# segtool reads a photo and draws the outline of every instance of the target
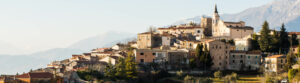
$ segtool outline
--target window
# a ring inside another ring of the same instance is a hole
[[[235,58],[235,55],[233,55],[233,58]]]
[[[248,59],[250,59],[250,56],[248,56]]]
[[[144,55],[144,53],[140,53],[140,55]]]
[[[231,61],[234,63],[235,63],[235,60]]]
[[[238,28],[237,31],[239,31]]]
[[[221,63],[218,64],[221,66]]]
[[[283,60],[281,58],[281,63],[283,63]]]
[[[140,59],[140,62],[143,63],[144,63],[144,59]]]
[[[243,63],[243,60],[240,60],[240,63]]]
[[[220,55],[219,57],[220,61],[222,59]]]
[[[256,59],[259,57],[255,56]]]
[[[156,55],[156,53],[152,53],[152,55]]]
[[[241,56],[242,59],[243,57],[243,55],[239,55]]]
[[[197,33],[200,33],[202,31],[198,30]]]

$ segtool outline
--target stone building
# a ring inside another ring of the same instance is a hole
[[[271,56],[265,57],[265,71],[268,72],[282,72],[285,64],[287,63],[286,56],[284,55],[275,55]]]
[[[230,51],[230,55],[228,59],[229,59],[228,62],[229,60],[227,68],[229,70],[234,70],[238,71],[243,70],[243,71],[252,70],[258,70],[260,66],[261,62],[261,52],[259,51]]]
[[[151,48],[158,47],[160,46],[162,41],[160,36],[158,36],[160,35],[153,32],[146,32],[144,33],[139,33],[138,36],[137,41],[138,49],[147,49]]]
[[[211,68],[214,70],[225,70],[227,66],[229,61],[228,56],[229,58],[230,51],[236,49],[233,47],[235,46],[228,43],[223,42],[219,40],[216,40],[214,41],[209,42],[208,46],[209,48],[210,54],[212,58],[213,64]]]
[[[174,35],[177,37],[184,34],[190,34],[196,37],[197,40],[199,40],[203,38],[204,38],[205,34],[204,36],[204,28],[203,28],[198,25],[194,25],[192,26],[172,26],[168,28],[158,28],[158,32],[161,34],[166,33]]]
[[[200,26],[204,28],[204,34],[207,36],[212,36],[212,18],[204,17],[202,17],[201,20]]]
[[[135,59],[137,63],[151,63],[157,61],[155,60],[158,53],[161,55],[159,56],[166,56],[166,51],[165,51],[158,49],[138,49],[134,50],[135,55]],[[158,59],[158,60],[162,60],[160,59],[162,58]]]

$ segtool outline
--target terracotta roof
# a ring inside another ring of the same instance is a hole
[[[266,57],[267,58],[284,58],[286,56],[284,55],[274,55]]]
[[[32,72],[30,73],[26,73],[21,75],[17,75],[16,78],[52,78],[53,76],[54,75],[48,72]]]
[[[230,53],[246,53],[246,51],[243,51],[234,50],[230,51]]]
[[[229,21],[223,23],[228,24],[239,24],[243,22],[244,21],[236,22],[227,22]]]
[[[295,35],[300,35],[300,32],[288,32],[288,35],[297,34]]]
[[[247,54],[261,54],[263,53],[259,50],[256,50],[252,51],[247,51]]]

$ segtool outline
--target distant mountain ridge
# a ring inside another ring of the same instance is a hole
[[[255,31],[259,31],[261,27],[262,24],[265,20],[268,21],[271,29],[275,28],[278,30],[282,23],[285,23],[286,27],[288,31],[300,31],[300,29],[297,28],[300,27],[300,0],[274,0],[274,1],[265,5],[257,7],[251,8],[249,8],[239,13],[233,14],[225,14],[221,15],[222,20],[227,21],[245,21],[247,26],[248,25],[251,26],[255,28]],[[200,23],[201,16],[195,16],[195,17],[182,20],[175,22],[175,24],[182,24],[187,23],[192,21],[195,22]],[[219,11],[222,12],[224,11]]]

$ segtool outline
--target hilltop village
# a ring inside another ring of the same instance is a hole
[[[238,78],[238,75],[255,75],[262,78],[257,81],[278,81],[276,82],[299,81],[296,78],[299,66],[297,57],[299,54],[298,44],[300,37],[300,32],[286,32],[283,24],[280,31],[273,30],[269,29],[267,21],[264,23],[260,32],[256,33],[254,32],[254,28],[246,25],[244,21],[235,22],[223,21],[218,14],[217,6],[216,5],[212,17],[201,17],[201,23],[192,23],[159,28],[150,28],[148,32],[139,33],[136,40],[131,41],[127,43],[119,43],[109,48],[98,48],[92,49],[90,53],[74,54],[71,58],[59,61],[53,61],[52,63],[48,64],[46,68],[42,68],[25,73],[21,73],[16,75],[2,75],[0,78],[0,83],[82,83],[91,82],[100,83],[104,82],[121,83],[155,83],[159,82],[166,83],[176,83],[180,82],[193,83],[195,82],[200,83],[209,83],[214,81],[235,83],[236,82],[241,81],[242,78]],[[172,76],[180,80],[171,80]],[[284,74],[290,75],[290,72],[294,72],[291,77]],[[276,75],[275,77],[271,75]]]

